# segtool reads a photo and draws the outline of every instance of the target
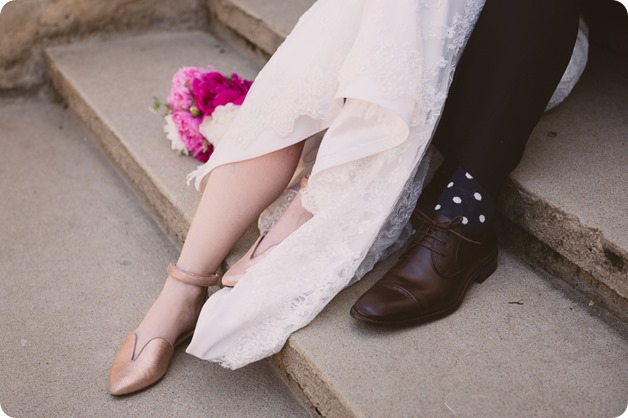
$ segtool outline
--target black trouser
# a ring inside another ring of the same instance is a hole
[[[445,157],[447,163],[442,167],[445,172],[460,165],[469,171],[493,196],[497,195],[507,177],[520,161],[528,138],[543,112],[569,62],[577,34],[579,18],[578,0],[487,0],[458,64],[441,119],[432,142]]]

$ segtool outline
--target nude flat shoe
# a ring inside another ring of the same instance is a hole
[[[241,278],[247,271],[251,267],[258,263],[272,251],[279,243],[273,245],[266,249],[263,253],[253,256],[262,241],[266,235],[262,235],[257,240],[242,258],[235,263],[223,276],[221,281],[222,287],[233,287],[238,283]],[[301,177],[299,192],[308,186],[308,176]]]
[[[191,338],[194,330],[193,329],[183,333],[174,344],[163,338],[156,337],[148,341],[139,351],[136,345],[138,335],[134,332],[128,334],[114,358],[110,372],[109,381],[109,392],[116,396],[129,394],[151,386],[162,378],[166,373],[176,347]],[[170,276],[187,284],[205,288],[219,284],[219,278],[217,274],[201,275],[187,272],[180,269],[170,262],[167,271]]]
[[[249,268],[258,263],[276,247],[276,244],[270,247],[260,254],[253,256],[253,255],[266,235],[261,235],[243,257],[234,264],[223,276],[221,282],[222,286],[227,287],[234,287]]]

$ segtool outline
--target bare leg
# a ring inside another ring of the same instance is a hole
[[[217,167],[208,177],[203,193],[177,264],[181,269],[195,273],[204,274],[215,272],[224,258],[250,225],[268,205],[278,197],[287,186],[295,170],[303,146],[302,142],[281,150],[253,159]],[[137,347],[143,347],[151,338],[160,337],[174,343],[179,335],[193,327],[197,319],[206,294],[205,289],[185,284],[168,276],[160,295],[152,306],[136,331],[138,336]]]

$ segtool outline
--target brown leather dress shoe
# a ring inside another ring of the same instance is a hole
[[[474,281],[481,283],[495,271],[497,266],[497,250],[495,234],[492,228],[477,241],[464,236],[460,217],[452,219],[439,215],[433,219],[423,214],[425,224],[416,239],[416,243],[384,277],[360,297],[351,309],[350,314],[356,319],[373,325],[390,326],[399,326],[423,323],[448,315],[459,307],[470,284]]]

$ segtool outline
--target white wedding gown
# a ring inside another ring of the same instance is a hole
[[[303,15],[290,35],[259,74],[243,105],[210,159],[191,176],[198,188],[202,178],[219,165],[248,159],[280,149],[327,130],[307,140],[302,162],[292,183],[311,170],[308,187],[303,192],[303,204],[314,216],[280,244],[261,262],[249,270],[235,288],[224,288],[212,295],[203,308],[188,353],[235,369],[278,352],[292,332],[308,324],[338,292],[368,272],[377,261],[401,244],[412,232],[407,225],[427,170],[426,150],[443,106],[456,63],[485,0],[397,0],[393,3],[382,0],[319,0]],[[294,192],[287,191],[275,206],[284,206]]]

